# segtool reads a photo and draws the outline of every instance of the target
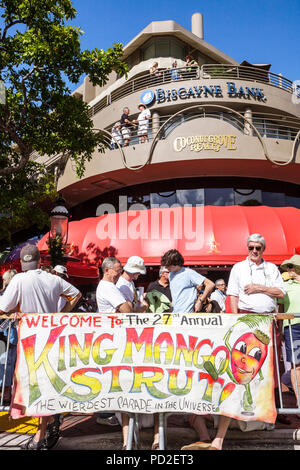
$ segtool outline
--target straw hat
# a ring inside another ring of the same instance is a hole
[[[286,271],[287,269],[287,265],[291,264],[295,266],[296,268],[300,269],[300,255],[293,255],[290,259],[283,261],[283,263],[279,266]]]

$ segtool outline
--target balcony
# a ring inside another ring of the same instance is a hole
[[[171,69],[160,70],[161,75],[158,77],[151,77],[148,72],[134,79],[130,79],[124,84],[102,97],[98,102],[91,106],[89,112],[91,118],[103,109],[115,102],[138,91],[144,90],[148,88],[155,87],[166,84],[184,81],[207,80],[211,79],[238,80],[248,80],[260,84],[266,84],[284,91],[290,94],[294,93],[293,82],[279,74],[275,74],[258,68],[245,66],[236,66],[225,64],[205,64],[200,67],[192,67],[191,72],[184,68],[178,68],[179,78],[172,81]]]

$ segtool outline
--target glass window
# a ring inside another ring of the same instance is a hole
[[[271,192],[267,192],[263,191],[262,194],[262,201],[263,205],[274,207],[283,207],[286,205],[285,200],[285,195],[282,193]]]
[[[290,196],[286,196],[286,206],[289,207],[289,206],[293,207],[300,208],[300,198],[298,197]]]
[[[156,43],[156,57],[170,57],[170,41],[168,40],[158,40]]]
[[[155,57],[155,43],[153,42],[146,47],[143,52],[143,59],[146,60],[150,59]]]
[[[234,205],[234,192],[232,188],[206,188],[205,191],[205,205],[212,205],[223,206]]]
[[[159,206],[163,204],[167,204],[168,206],[172,206],[172,205],[177,203],[176,192],[177,191],[169,191],[167,192],[151,193],[150,195],[150,199],[151,207],[154,205]]]
[[[177,200],[178,204],[183,205],[187,204],[195,206],[198,204],[199,205],[204,205],[204,190],[205,189],[202,188],[198,189],[176,190]]]
[[[184,47],[178,44],[177,42],[171,41],[170,46],[170,53],[171,57],[172,57],[184,60]]]
[[[262,192],[261,190],[241,189],[235,189],[235,205],[261,205],[262,203]]]

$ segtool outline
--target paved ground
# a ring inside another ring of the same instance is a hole
[[[70,414],[65,416],[61,429],[61,437],[53,451],[84,450],[103,450],[116,451],[122,449],[122,435],[120,426],[97,425],[95,415]],[[292,415],[289,417],[292,423],[288,425],[277,422],[273,430],[244,432],[232,428],[228,433],[224,445],[224,450],[248,450],[252,449],[259,450],[300,450],[300,418]],[[171,415],[168,420],[167,445],[167,450],[178,450],[184,445],[197,440],[197,436],[194,430],[182,422],[182,416]],[[27,433],[22,432],[21,426],[18,433],[12,427],[10,432],[0,432],[0,450],[19,450],[21,444],[31,436],[34,430],[27,427]],[[152,429],[147,429],[141,431],[141,450],[151,449],[152,440]],[[290,393],[284,393],[284,400],[285,406],[289,406],[293,399]],[[215,430],[210,427],[210,435],[214,436]]]

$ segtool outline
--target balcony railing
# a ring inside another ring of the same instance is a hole
[[[249,80],[253,82],[261,83],[276,87],[289,93],[293,93],[293,82],[281,75],[257,68],[245,66],[236,66],[224,64],[205,64],[200,67],[191,67],[190,71],[185,68],[178,68],[178,78],[172,78],[172,69],[168,69],[159,71],[160,75],[153,77],[146,73],[134,79],[130,79],[122,85],[105,96],[90,108],[89,113],[91,117],[112,103],[132,94],[139,91],[173,82],[189,81],[215,79],[223,79],[230,80],[234,79],[243,80]]]
[[[243,134],[247,136],[256,134],[249,127],[245,121],[234,113],[215,111],[208,111],[204,109],[202,112],[185,113],[183,112],[171,119],[172,115],[168,115],[160,116],[159,127],[163,126],[159,136],[159,140],[166,139],[176,127],[186,122],[196,119],[207,118],[216,119],[230,124]],[[300,119],[285,116],[277,114],[252,113],[252,121],[260,136],[264,138],[272,138],[293,141],[300,129]],[[131,137],[129,145],[136,145],[140,143],[138,133],[138,127],[131,128]],[[150,119],[148,133],[148,139],[150,143],[155,136],[157,131],[153,130],[151,121]],[[111,149],[115,149],[114,142],[112,141]],[[118,143],[122,146],[123,141],[119,139]],[[109,126],[106,130],[111,133],[111,129]],[[108,137],[106,137],[108,143]]]

